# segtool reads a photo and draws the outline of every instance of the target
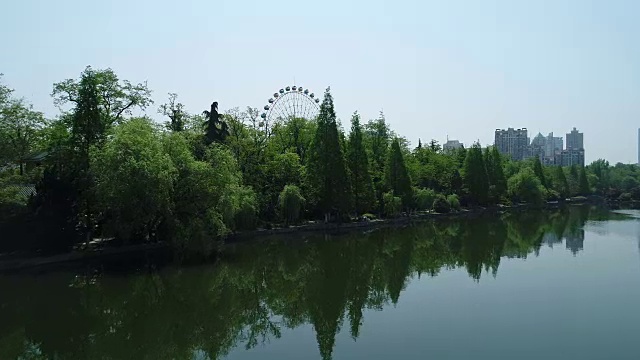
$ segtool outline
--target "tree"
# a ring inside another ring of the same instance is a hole
[[[494,184],[496,189],[496,194],[498,198],[505,194],[507,190],[507,180],[504,172],[502,160],[502,156],[495,145],[492,149],[492,161],[491,168],[492,176],[494,180]]]
[[[461,191],[463,187],[463,180],[458,169],[455,169],[452,174],[452,176],[450,182],[450,188],[452,192],[459,194]]]
[[[556,166],[554,172],[554,188],[563,199],[569,196],[569,185],[566,178],[563,168],[560,166]]]
[[[598,159],[590,164],[587,169],[596,176],[595,188],[596,192],[602,195],[606,194],[610,186],[610,167],[609,162],[603,159]]]
[[[382,195],[384,191],[384,170],[391,137],[391,130],[386,122],[384,114],[381,111],[378,119],[370,120],[364,127],[364,139],[369,154],[370,170],[377,200],[382,210]]]
[[[311,121],[304,118],[294,117],[283,122],[275,123],[271,132],[273,136],[269,141],[269,145],[272,149],[271,151],[279,153],[291,152],[295,152],[298,156],[303,164],[305,164],[316,132],[316,126],[315,121]]]
[[[386,187],[393,192],[394,196],[397,196],[401,198],[404,206],[408,208],[413,205],[413,193],[411,185],[411,180],[408,173],[398,140],[394,139],[391,144],[391,147],[389,152],[385,169],[385,179]]]
[[[95,177],[90,168],[90,160],[89,153],[91,148],[102,143],[106,136],[107,128],[109,124],[102,116],[99,99],[98,88],[98,80],[96,75],[89,66],[83,73],[77,90],[76,105],[71,120],[71,148],[75,150],[73,171],[76,175],[75,184],[79,198],[79,206],[77,213],[83,227],[83,234],[87,235],[86,241],[90,240],[94,225],[94,183]]]
[[[590,194],[591,192],[584,165],[583,167],[580,167],[579,176],[579,189],[580,195],[581,195],[585,196]]]
[[[301,194],[300,190],[297,186],[293,185],[286,185],[282,191],[279,196],[279,206],[281,214],[285,221],[285,225],[295,224],[299,221],[302,208],[304,204],[305,199]]]
[[[137,107],[143,110],[148,106],[154,102],[151,99],[151,90],[148,89],[146,82],[133,85],[129,80],[120,81],[115,73],[109,68],[102,70],[94,70],[88,65],[82,74],[91,74],[95,84],[98,101],[98,106],[108,126],[121,121],[125,115],[131,115],[133,109]],[[80,101],[80,91],[82,87],[81,82],[73,79],[68,79],[54,84],[52,95],[54,98],[54,104],[62,109],[64,105],[70,102],[76,104]]]
[[[40,112],[34,111],[31,105],[26,105],[23,99],[10,99],[0,106],[0,164],[7,162],[19,163],[21,176],[24,172],[23,165],[26,158],[41,146],[42,130],[46,124],[43,114]]]
[[[167,117],[171,120],[165,124],[166,128],[172,131],[177,132],[183,131],[185,127],[185,119],[187,115],[184,109],[184,104],[177,102],[177,93],[169,93],[169,99],[167,103],[160,105],[160,106],[157,112]]]
[[[508,191],[510,196],[514,202],[525,202],[535,204],[540,204],[544,201],[545,195],[545,190],[539,179],[531,169],[527,167],[524,167],[515,175],[508,180]]]
[[[260,168],[261,178],[259,182],[260,189],[255,189],[260,192],[261,215],[267,220],[273,219],[276,215],[276,210],[278,203],[278,197],[284,187],[288,185],[300,187],[302,182],[304,171],[303,167],[297,154],[292,152],[288,152],[283,154],[277,154],[267,160],[265,164]]]
[[[336,211],[340,213],[347,211],[349,207],[349,187],[345,160],[340,141],[332,97],[329,88],[326,89],[319,113],[316,132],[309,157],[307,172],[307,179],[314,202],[318,210],[325,215],[325,221],[328,221],[330,213]]]
[[[77,90],[77,97],[73,99],[76,105],[72,116],[71,133],[73,146],[80,151],[80,155],[83,161],[88,161],[88,156],[90,147],[98,144],[105,138],[109,123],[105,121],[101,110],[98,89],[98,79],[95,72],[89,67],[83,73]]]
[[[575,165],[570,166],[569,171],[569,176],[567,179],[569,184],[570,194],[572,196],[578,195],[580,192],[579,174],[577,165],[573,164]]]
[[[546,188],[548,186],[547,183],[542,166],[540,159],[536,156],[533,161],[533,169],[534,173],[538,179],[539,179],[542,186]]]
[[[353,206],[357,214],[361,214],[371,210],[374,204],[375,198],[372,181],[369,171],[368,157],[363,143],[362,130],[360,123],[360,116],[355,112],[351,121],[352,125],[348,143],[347,156],[347,162],[350,170],[351,186],[353,198]]]
[[[223,143],[228,135],[228,127],[227,122],[223,121],[224,117],[223,115],[218,113],[218,102],[213,102],[209,111],[205,110],[202,114],[206,117],[205,128],[205,142],[207,146],[213,143]]]
[[[489,182],[481,148],[479,144],[475,143],[469,150],[468,148],[463,168],[463,183],[471,201],[481,205],[487,204],[489,195]]]
[[[436,139],[432,139],[429,144],[429,149],[435,153],[437,153],[441,151],[441,147]]]
[[[507,190],[506,181],[502,165],[502,159],[500,154],[495,146],[485,149],[484,158],[487,171],[487,175],[490,186],[490,195],[493,200],[494,201],[498,202],[501,197],[505,195]]]
[[[430,189],[414,189],[414,198],[415,196],[414,202],[418,210],[427,210],[431,209],[434,200],[436,196],[435,190]]]
[[[105,226],[110,234],[127,241],[139,240],[149,238],[156,230],[161,221],[168,215],[172,201],[173,183],[176,176],[176,170],[169,156],[164,152],[160,138],[149,119],[143,118],[136,118],[124,122],[116,128],[113,138],[108,141],[103,148],[95,151],[92,157],[97,186],[98,212],[105,215]]]

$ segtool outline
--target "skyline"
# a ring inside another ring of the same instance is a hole
[[[365,121],[376,117],[382,109],[392,129],[416,146],[418,139],[446,142],[447,137],[469,144],[479,139],[483,145],[493,144],[493,133],[496,128],[527,128],[532,134],[553,132],[564,135],[575,127],[585,134],[586,163],[603,157],[611,162],[636,163],[640,89],[640,50],[633,43],[640,30],[634,19],[640,5],[631,1],[561,1],[486,2],[454,1],[444,4],[414,1],[326,2],[318,4],[284,0],[278,3],[218,1],[214,4],[203,1],[184,2],[178,7],[167,1],[112,2],[108,4],[89,4],[76,0],[61,3],[28,0],[7,4],[0,30],[9,35],[0,62],[4,82],[50,118],[58,114],[50,95],[53,83],[78,76],[85,67],[112,68],[120,78],[136,82],[148,81],[155,103],[146,114],[157,120],[156,107],[166,101],[168,91],[177,93],[189,112],[200,113],[215,99],[223,110],[247,106],[262,108],[273,91],[295,83],[320,94],[330,85],[337,114],[346,130],[351,114],[357,110]]]

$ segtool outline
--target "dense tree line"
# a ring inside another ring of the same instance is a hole
[[[269,124],[259,117],[258,109],[220,111],[215,101],[203,112],[190,113],[172,92],[158,110],[167,120],[160,124],[148,118],[132,116],[134,110],[144,110],[152,105],[151,92],[145,83],[134,84],[118,78],[111,69],[97,70],[87,67],[78,79],[70,79],[54,84],[52,96],[61,113],[56,119],[47,119],[22,99],[16,99],[7,85],[0,85],[0,224],[8,233],[21,234],[21,244],[0,244],[0,248],[63,248],[97,238],[116,238],[119,242],[168,241],[186,252],[207,254],[215,250],[216,240],[234,231],[279,225],[292,225],[305,220],[350,221],[364,217],[400,216],[418,211],[450,212],[468,207],[525,202],[535,204],[593,193],[621,200],[640,199],[639,171],[635,165],[610,165],[601,159],[586,167],[548,167],[535,160],[515,162],[501,155],[494,147],[477,144],[446,153],[435,140],[411,148],[408,140],[391,131],[384,114],[365,123],[354,112],[348,135],[335,115],[332,93],[326,89],[317,119],[291,118]],[[39,153],[46,154],[41,165],[27,171],[30,158]],[[24,184],[35,184],[35,191],[25,191]]]
[[[287,333],[291,329],[308,324],[313,327],[321,357],[331,360],[340,330],[358,340],[362,328],[368,324],[367,311],[398,305],[407,284],[419,277],[434,277],[451,269],[462,268],[476,281],[496,275],[504,258],[526,258],[537,253],[541,246],[556,246],[564,242],[568,251],[576,252],[583,246],[585,221],[602,218],[598,208],[570,207],[563,210],[522,212],[502,216],[486,216],[469,220],[438,220],[400,229],[383,229],[365,234],[359,232],[336,236],[310,235],[304,243],[273,239],[267,246],[262,242],[247,242],[230,247],[225,258],[214,266],[183,267],[140,272],[127,276],[105,274],[97,275],[92,270],[79,275],[52,273],[36,277],[1,277],[0,287],[7,290],[0,299],[0,352],[6,359],[73,359],[96,358],[184,359],[196,357],[193,352],[199,352],[199,358],[222,359],[235,347],[251,348]],[[621,216],[605,212],[606,217]]]

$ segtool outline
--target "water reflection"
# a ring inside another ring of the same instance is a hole
[[[484,216],[469,220],[427,222],[401,229],[382,229],[370,232],[335,236],[317,235],[292,238],[276,238],[229,247],[224,260],[215,265],[180,268],[166,268],[159,271],[124,275],[120,274],[86,275],[52,274],[36,277],[22,276],[0,277],[0,359],[43,359],[220,359],[237,346],[251,348],[268,340],[280,337],[283,330],[310,323],[315,331],[319,354],[324,359],[331,359],[337,333],[345,326],[355,341],[364,322],[364,309],[380,309],[397,302],[411,277],[434,276],[447,269],[464,268],[470,277],[478,281],[486,274],[496,276],[502,258],[525,258],[538,252],[543,244],[552,247],[565,241],[566,249],[577,255],[583,247],[585,222],[613,217],[609,212],[589,207],[576,207],[553,212],[531,212],[494,216]]]

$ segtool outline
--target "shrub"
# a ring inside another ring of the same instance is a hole
[[[547,197],[546,195],[547,200],[552,201],[558,201],[562,199],[560,195],[557,191],[551,189],[547,189],[547,193],[546,191]]]
[[[623,201],[631,201],[632,199],[632,195],[629,193],[622,193],[618,198],[618,200]]]
[[[279,204],[280,212],[284,220],[286,225],[295,224],[300,220],[300,216],[305,200],[301,193],[300,189],[294,185],[286,185],[279,196]]]
[[[457,195],[456,194],[452,194],[446,197],[448,198],[446,199],[449,204],[451,209],[457,211],[459,211],[461,207],[460,204],[460,202]]]
[[[383,207],[385,215],[389,217],[393,217],[398,216],[401,210],[402,206],[402,201],[400,197],[394,196],[393,190],[383,194]]]
[[[518,173],[509,178],[508,183],[508,193],[514,202],[523,202],[535,204],[541,204],[544,200],[546,195],[546,191],[538,178],[530,168],[522,168]]]
[[[438,194],[435,199],[433,203],[433,210],[438,213],[448,213],[452,210],[450,204],[444,196],[440,194]]]
[[[431,209],[434,199],[435,201],[436,194],[434,190],[430,189],[415,189],[414,194],[414,199],[416,206],[418,210],[427,210]]]
[[[247,230],[253,229],[256,227],[257,219],[257,201],[255,192],[251,188],[243,186],[239,188],[235,195],[236,201],[234,220],[235,228]]]

